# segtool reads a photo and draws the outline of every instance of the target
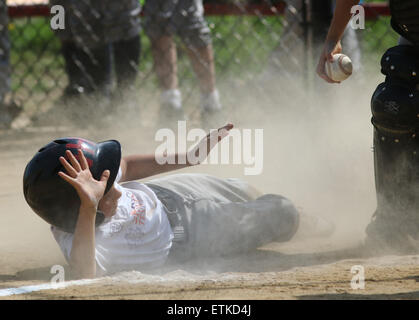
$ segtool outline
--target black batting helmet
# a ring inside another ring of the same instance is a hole
[[[105,193],[112,187],[119,169],[121,158],[121,147],[118,141],[112,140],[96,143],[80,138],[61,138],[51,142],[39,150],[27,165],[24,173],[23,182],[23,187],[25,199],[34,212],[47,222],[52,225],[70,233],[74,232],[79,212],[80,200],[74,188],[68,183],[58,176],[59,171],[65,171],[59,160],[60,155],[64,157],[66,150],[70,150],[77,158],[77,150],[81,149],[87,160],[92,175],[95,179],[99,180],[104,170],[110,170],[110,176],[107,182]],[[103,222],[105,216],[97,211],[96,222],[96,226]]]

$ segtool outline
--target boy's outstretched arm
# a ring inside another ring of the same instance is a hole
[[[340,42],[347,25],[351,18],[351,8],[359,3],[359,0],[337,0],[333,18],[325,42],[324,47],[320,56],[318,63],[316,73],[323,79],[327,82],[332,83],[340,83],[333,80],[328,77],[325,71],[325,65],[326,61],[333,61],[333,54],[341,53],[342,49]]]
[[[59,171],[59,176],[73,186],[79,196],[81,203],[79,211],[79,215],[74,233],[69,262],[70,266],[76,277],[81,278],[92,278],[96,276],[95,243],[95,222],[97,209],[100,199],[103,197],[110,174],[109,170],[105,170],[102,175],[100,181],[95,180],[91,173],[86,159],[82,151],[78,149],[78,155],[80,160],[80,164],[71,152],[67,150],[66,155],[69,162],[63,157],[59,159],[67,173]]]
[[[155,175],[191,166],[202,163],[208,155],[213,147],[222,139],[227,136],[229,132],[234,126],[230,123],[218,129],[218,131],[215,130],[204,138],[191,150],[186,155],[174,154],[175,164],[159,164],[156,158],[155,154],[147,155],[131,155],[123,157],[121,161],[121,167],[122,175],[120,180],[121,182],[142,179]],[[186,163],[180,163],[179,159],[187,159]],[[189,161],[191,159],[196,159],[193,162]]]

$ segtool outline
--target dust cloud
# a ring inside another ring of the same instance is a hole
[[[339,85],[326,85],[316,78],[310,88],[306,87],[304,79],[283,78],[270,74],[264,74],[247,83],[220,79],[218,85],[225,111],[212,123],[222,126],[229,120],[238,129],[264,129],[263,173],[253,176],[244,176],[244,165],[207,165],[180,170],[184,172],[199,172],[212,174],[221,177],[243,178],[265,193],[279,193],[292,200],[297,207],[307,214],[318,215],[336,224],[336,230],[331,237],[315,241],[300,239],[288,244],[273,244],[266,246],[266,250],[277,250],[287,254],[336,250],[349,247],[361,242],[364,236],[364,230],[371,217],[376,205],[373,174],[372,129],[370,122],[370,98],[376,86],[382,79],[380,75],[359,77],[355,75]],[[1,133],[0,146],[0,275],[14,274],[18,271],[47,267],[65,262],[46,224],[31,211],[23,198],[22,178],[25,165],[39,148],[53,139],[65,136],[79,136],[96,141],[118,139],[123,147],[123,154],[144,153],[153,153],[159,143],[154,140],[155,131],[160,129],[157,113],[158,108],[156,95],[140,91],[116,107],[115,114],[104,119],[93,119],[81,127],[66,123],[38,126],[34,124],[19,130]],[[193,93],[186,109],[190,119],[187,123],[188,129],[196,127],[208,127],[208,122],[201,122],[197,110],[197,96]],[[253,262],[247,265],[248,270],[262,271],[274,266],[279,260],[272,260],[270,267]],[[230,259],[228,271],[236,271],[240,269],[235,259]],[[292,263],[283,262],[282,266],[296,266]],[[299,263],[305,264],[300,258]]]

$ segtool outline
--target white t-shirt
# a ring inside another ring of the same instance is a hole
[[[127,270],[135,270],[162,266],[165,262],[172,244],[173,233],[163,205],[152,190],[144,184],[136,182],[129,182],[122,185],[117,184],[122,176],[120,168],[114,185],[122,192],[115,215],[107,219],[100,225],[96,227],[95,238],[97,273],[101,275],[106,273]],[[68,261],[72,247],[73,235],[52,226],[51,230],[63,253]]]

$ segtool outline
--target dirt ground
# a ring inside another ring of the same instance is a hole
[[[209,165],[186,169],[182,172],[204,172],[223,177],[234,177],[246,179],[264,192],[284,194],[305,212],[331,220],[336,226],[334,234],[327,238],[308,238],[301,235],[287,243],[271,243],[248,255],[228,259],[193,262],[189,265],[168,268],[151,273],[132,271],[54,290],[35,291],[25,294],[4,296],[0,299],[419,299],[419,255],[384,254],[364,251],[361,246],[365,229],[375,208],[375,198],[371,144],[372,131],[369,120],[369,98],[379,79],[373,79],[356,87],[353,83],[343,84],[339,95],[331,91],[321,96],[310,97],[309,101],[288,96],[277,99],[281,103],[265,106],[248,95],[236,103],[227,103],[225,121],[230,120],[239,128],[264,128],[263,173],[257,176],[244,176],[244,165]],[[22,180],[25,165],[39,148],[53,139],[64,136],[80,136],[93,140],[117,139],[121,141],[124,154],[153,152],[158,143],[153,138],[158,127],[153,110],[154,106],[139,106],[141,116],[136,114],[135,108],[105,124],[80,128],[64,125],[50,126],[24,125],[23,128],[0,132],[0,290],[49,283],[52,276],[50,270],[53,265],[67,265],[49,230],[48,225],[31,212],[23,197]],[[351,289],[351,268],[356,265],[364,266],[365,288],[357,290]],[[347,94],[358,89],[356,97]],[[188,128],[199,125],[192,122]],[[337,103],[326,104],[331,99]]]
[[[387,255],[382,257],[341,259],[350,256],[357,256],[357,250],[353,250],[317,253],[298,253],[295,246],[292,254],[284,254],[285,248],[278,246],[269,250],[242,257],[220,262],[224,267],[205,265],[205,272],[196,270],[196,265],[189,271],[184,270],[192,267],[150,274],[132,271],[119,274],[114,276],[97,279],[92,283],[73,284],[65,288],[38,291],[25,294],[2,297],[2,299],[134,299],[148,300],[170,299],[181,300],[222,300],[238,299],[242,300],[319,299],[419,299],[418,271],[419,255],[405,256]],[[30,276],[30,272],[23,272],[2,282],[1,287],[27,286],[48,281],[49,268],[41,268],[33,271],[32,275],[38,280],[19,280]],[[352,272],[351,268],[362,264],[365,274],[364,289],[355,289],[351,287]]]

